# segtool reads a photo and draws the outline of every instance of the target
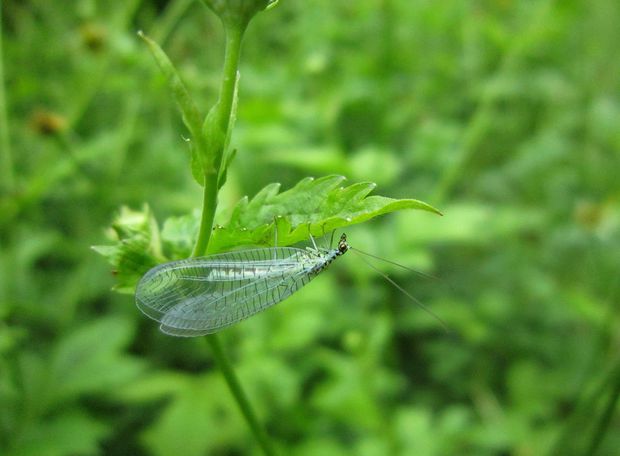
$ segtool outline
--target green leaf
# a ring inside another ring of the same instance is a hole
[[[226,183],[227,177],[227,172],[228,168],[236,156],[237,151],[238,150],[234,149],[229,152],[226,157],[223,165],[221,169],[220,176],[218,180],[218,190]]]
[[[290,190],[280,193],[280,185],[275,183],[265,186],[251,201],[244,197],[235,207],[227,227],[216,227],[210,242],[209,252],[225,251],[241,245],[271,245],[274,240],[274,222],[278,229],[278,245],[288,245],[308,239],[309,233],[319,236],[336,229],[360,223],[380,215],[405,209],[418,209],[441,215],[439,211],[426,203],[413,199],[395,199],[379,196],[367,196],[375,187],[374,183],[365,182],[342,187],[344,176],[329,176],[318,179],[305,178]]]
[[[236,154],[236,149],[230,150],[230,142],[234,125],[235,124],[237,115],[238,99],[239,73],[237,72],[230,115],[228,119],[228,126],[223,148],[223,162],[220,167],[218,181],[218,190],[225,184],[227,177],[227,171]]]
[[[154,374],[156,381],[145,379],[146,383],[140,382],[138,388],[133,388],[136,392],[144,386],[153,398],[159,395],[168,396],[165,407],[142,435],[142,439],[152,455],[161,456],[173,454],[178,447],[178,442],[183,442],[183,455],[194,456],[217,453],[216,449],[235,441],[243,440],[246,430],[226,388],[219,375],[213,373],[205,375]],[[148,397],[136,398],[141,402]]]
[[[170,396],[180,394],[186,388],[186,384],[189,374],[182,373],[177,371],[160,371],[151,373],[145,375],[133,382],[126,384],[112,392],[112,396],[114,400],[136,404],[142,404],[158,400]]]
[[[223,129],[221,119],[220,104],[218,101],[211,109],[208,114],[202,127],[202,136],[205,142],[206,160],[203,161],[203,174],[213,174],[218,166],[224,151],[226,140],[226,133]]]
[[[180,78],[173,64],[160,46],[141,31],[137,34],[147,45],[157,64],[166,78],[174,96],[181,110],[184,122],[194,138],[199,137],[202,116],[193,101],[186,87]]]
[[[200,214],[197,210],[195,213],[177,217],[169,217],[164,223],[161,233],[162,246],[166,257],[174,259],[186,258],[190,256],[197,238],[200,222]]]
[[[192,138],[191,147],[191,163],[192,175],[200,186],[204,185],[204,171],[208,166],[207,148],[205,146],[205,138],[201,135],[202,116],[192,99],[190,94],[171,61],[158,44],[139,30],[138,34],[146,43],[157,64],[163,73],[167,80],[171,90],[180,108],[183,120],[190,133]]]
[[[133,211],[126,207],[122,207],[119,215],[108,232],[108,237],[116,243],[112,245],[92,246],[93,250],[104,256],[113,267],[113,273],[117,279],[115,290],[124,293],[132,293],[137,282],[144,273],[156,265],[166,260],[162,253],[160,237],[158,227],[149,207],[145,205],[142,211]]]
[[[133,326],[128,319],[116,317],[107,317],[83,325],[73,332],[63,333],[61,339],[42,354],[24,351],[18,353],[17,366],[10,377],[0,375],[0,392],[3,405],[3,428],[18,435],[14,440],[13,452],[8,454],[21,455],[45,455],[95,454],[98,443],[107,432],[107,427],[80,411],[81,405],[75,406],[85,394],[96,395],[100,398],[138,378],[144,367],[143,362],[124,353],[133,335]]]
[[[347,187],[340,186],[346,178],[340,176],[329,176],[318,179],[305,178],[290,190],[280,192],[280,185],[276,183],[268,184],[250,201],[246,196],[237,203],[226,226],[215,226],[209,246],[209,253],[213,253],[230,250],[240,246],[261,245],[274,245],[274,227],[278,229],[277,245],[284,246],[307,240],[311,232],[313,236],[321,236],[334,230],[363,222],[380,215],[406,209],[415,209],[441,214],[438,210],[423,202],[413,199],[395,199],[379,196],[368,196],[376,184],[367,182],[353,184]],[[149,208],[145,206],[141,212],[122,208],[121,213],[114,223],[111,238],[117,241],[115,245],[92,247],[99,253],[105,256],[114,267],[118,282],[115,289],[121,292],[132,292],[142,275],[155,265],[167,261],[189,257],[196,239],[199,223],[199,213],[166,219],[161,235]]]
[[[190,145],[190,150],[191,154],[190,165],[192,175],[195,180],[200,186],[204,186],[204,169],[201,157],[193,141]]]
[[[97,454],[101,451],[98,443],[109,434],[109,427],[76,408],[48,418],[27,429],[15,447],[9,452],[7,456],[36,456],[40,455],[55,456]]]
[[[86,393],[105,392],[133,380],[142,371],[143,365],[138,360],[123,353],[124,348],[129,344],[133,335],[133,326],[130,321],[125,318],[113,317],[106,317],[84,325],[75,331],[63,337],[53,351],[50,357],[50,382],[54,385],[53,396],[55,403],[68,401]]]
[[[238,102],[238,93],[240,74],[238,70],[235,79],[235,83],[230,113],[228,119],[227,134],[225,140],[224,147],[226,151],[229,146],[232,135],[232,131],[237,118]]]

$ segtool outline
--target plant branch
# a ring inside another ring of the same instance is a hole
[[[198,238],[193,250],[192,255],[194,257],[203,255],[206,253],[210,238],[217,204],[217,174],[212,174],[210,175],[205,175],[203,194],[203,204]]]

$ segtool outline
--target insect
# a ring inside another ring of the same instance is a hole
[[[160,329],[168,335],[191,337],[217,332],[272,306],[283,300],[305,285],[350,248],[343,233],[336,249],[308,248],[281,247],[252,249],[168,262],[154,267],[143,276],[136,289],[136,305],[144,314],[160,323]]]
[[[364,253],[349,246],[343,233],[335,249],[320,248],[314,245],[305,249],[289,247],[260,248],[192,258],[161,264],[148,271],[139,282],[136,291],[136,305],[145,315],[159,322],[161,331],[173,336],[190,337],[214,333],[233,325],[282,301],[309,282],[332,263],[337,258],[349,250]],[[364,260],[366,264],[377,271],[393,285],[445,325],[439,318],[390,278],[376,269],[372,264]],[[383,260],[405,268],[410,269],[388,260]]]

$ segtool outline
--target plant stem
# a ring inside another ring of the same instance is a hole
[[[226,33],[226,42],[223,74],[219,98],[215,108],[218,125],[222,132],[224,138],[228,137],[228,132],[234,99],[241,45],[243,33],[243,29],[239,27],[225,27]],[[202,213],[198,239],[191,256],[200,256],[206,253],[212,229],[215,212],[217,205],[217,194],[218,190],[217,183],[224,151],[225,143],[222,143],[215,160],[216,172],[205,175]]]
[[[216,361],[242,413],[263,451],[265,455],[269,456],[276,455],[270,441],[261,426],[246,396],[228,358],[223,350],[219,339],[216,334],[211,334],[206,337],[207,342]]]
[[[223,133],[223,138],[228,138],[236,87],[239,58],[244,27],[225,26],[226,34],[226,45],[222,80],[219,99],[214,109],[219,128]],[[255,438],[266,456],[271,456],[276,454],[266,434],[263,430],[251,405],[216,334],[206,335],[206,340],[230,390]],[[198,237],[192,256],[199,256],[206,253],[211,235],[217,203],[218,179],[226,142],[220,145],[216,156],[214,172],[205,174],[204,183],[202,214]]]
[[[194,257],[203,255],[206,253],[212,229],[215,212],[217,205],[217,174],[205,175],[203,194],[203,203],[201,219],[198,238],[193,250],[192,255]]]
[[[0,174],[0,190],[6,190],[10,193],[14,188],[14,175],[12,155],[10,147],[10,141],[8,125],[8,119],[5,86],[5,80],[3,60],[2,23],[2,9],[0,6]]]
[[[225,27],[226,33],[226,41],[223,74],[218,104],[220,127],[225,131],[229,129],[231,111],[234,99],[241,45],[244,29],[240,27]]]

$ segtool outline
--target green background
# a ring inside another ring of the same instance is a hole
[[[620,6],[615,0],[570,1],[284,0],[274,9],[258,15],[247,30],[242,58],[239,111],[232,141],[238,152],[220,199],[220,224],[237,200],[277,180],[286,190],[307,175],[344,174],[350,182],[375,181],[382,196],[421,199],[441,209],[444,218],[420,211],[390,214],[347,230],[351,245],[437,276],[437,280],[419,277],[385,263],[377,265],[443,318],[454,332],[448,336],[438,323],[350,253],[285,303],[223,332],[221,338],[268,433],[283,455],[461,455],[618,454],[620,421],[616,402],[620,389],[618,288],[620,165]],[[186,132],[164,79],[135,31],[142,29],[166,50],[204,111],[216,100],[224,41],[219,20],[198,1],[160,1],[2,1],[2,27],[6,122],[2,120],[0,187],[0,453],[6,455],[240,455],[260,454],[202,339],[178,339],[165,336],[136,310],[131,296],[110,292],[115,280],[105,260],[89,248],[106,242],[105,231],[122,204],[139,210],[146,201],[160,220],[200,208],[201,191],[190,175]]]

